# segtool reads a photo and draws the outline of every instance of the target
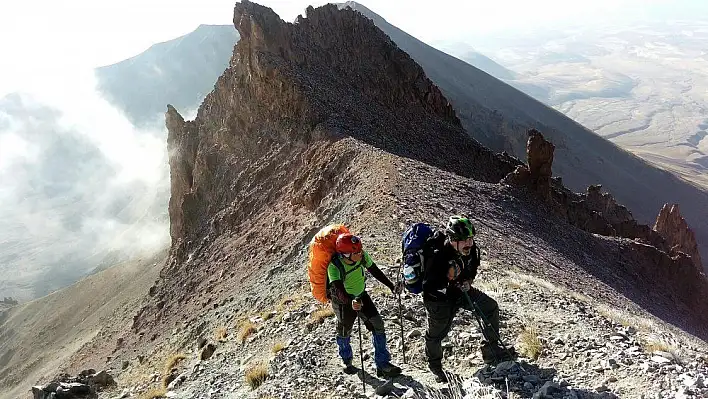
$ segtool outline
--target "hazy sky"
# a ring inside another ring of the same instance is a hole
[[[122,0],[118,1],[96,0],[24,0],[6,3],[0,15],[0,95],[23,86],[43,84],[38,79],[49,71],[53,75],[66,69],[73,70],[114,63],[140,52],[156,42],[165,41],[195,29],[200,24],[231,24],[234,0]],[[552,24],[577,19],[588,21],[641,16],[646,10],[664,6],[673,11],[682,10],[690,16],[689,7],[707,9],[703,0],[682,0],[677,1],[659,0],[603,0],[581,1],[555,0],[496,0],[492,1],[456,0],[421,1],[417,0],[367,0],[360,2],[398,27],[427,42],[442,40],[458,40],[470,35],[480,36],[532,26]],[[259,3],[272,7],[284,20],[291,21],[310,4],[321,5],[328,1],[287,0],[263,0]]]

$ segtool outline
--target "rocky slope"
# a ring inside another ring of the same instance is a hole
[[[477,284],[501,300],[505,322],[504,337],[530,348],[522,362],[482,370],[474,350],[478,338],[467,315],[456,324],[447,365],[471,384],[510,392],[522,397],[591,397],[606,389],[625,398],[660,392],[703,395],[706,360],[699,357],[708,336],[708,282],[687,256],[672,258],[662,248],[663,236],[633,219],[630,213],[596,188],[575,195],[552,177],[553,146],[532,130],[528,163],[491,152],[467,135],[450,104],[417,64],[368,19],[353,10],[340,10],[333,4],[309,10],[293,24],[285,23],[270,9],[247,1],[235,4],[234,23],[241,36],[228,67],[191,121],[185,121],[173,106],[166,112],[172,195],[169,206],[172,244],[168,260],[143,304],[123,325],[84,345],[65,367],[73,375],[87,368],[115,371],[118,388],[104,397],[139,395],[165,384],[176,397],[343,397],[340,390],[359,385],[355,377],[339,377],[331,319],[306,292],[306,244],[323,225],[344,220],[361,237],[374,258],[392,277],[398,270],[400,235],[410,222],[425,221],[440,227],[452,213],[470,214],[478,227],[478,242],[484,250],[485,268]],[[420,337],[411,332],[405,382],[422,396],[431,378],[421,367]],[[267,358],[274,339],[282,339],[284,347],[268,369],[272,377],[254,392],[243,384],[244,373]],[[397,343],[396,302],[376,289],[393,347]],[[405,298],[406,326],[422,331],[425,323],[419,299]],[[167,394],[164,390],[151,392],[152,397]]]
[[[363,388],[360,374],[351,377],[342,373],[333,336],[335,321],[331,314],[314,305],[308,293],[296,292],[282,298],[280,303],[243,317],[239,323],[234,319],[231,306],[207,316],[218,338],[205,331],[203,338],[216,347],[209,359],[202,360],[198,340],[187,344],[184,354],[186,359],[169,372],[175,378],[169,385],[169,398],[344,398],[373,396],[376,391],[383,397],[425,398],[458,397],[441,395],[462,391],[466,398],[582,398],[705,397],[708,393],[708,360],[705,355],[706,345],[676,333],[655,318],[648,318],[569,291],[547,281],[522,273],[506,270],[485,261],[477,285],[492,295],[501,305],[504,338],[523,353],[518,362],[489,367],[483,364],[477,346],[481,335],[471,314],[461,311],[445,344],[444,364],[454,377],[450,385],[436,383],[427,369],[424,354],[425,312],[420,297],[405,295],[402,302],[406,363],[403,363],[398,303],[382,285],[371,284],[374,299],[384,317],[395,363],[402,365],[405,373],[390,386],[373,376],[372,351],[369,332],[364,330],[362,344],[366,374]],[[128,373],[152,376],[147,381],[139,383],[129,379],[118,392],[126,396],[144,392],[162,378],[161,364],[130,367]],[[352,343],[358,358],[359,338],[355,327]],[[262,386],[253,377],[257,372],[263,372]]]
[[[0,398],[24,398],[29,396],[30,388],[38,383],[49,382],[56,375],[68,369],[79,368],[92,353],[88,349],[93,341],[100,346],[105,346],[107,342],[115,343],[113,337],[133,316],[158,274],[164,262],[166,250],[156,256],[116,265],[108,269],[85,278],[76,283],[42,298],[15,306],[0,315]],[[99,363],[96,368],[103,369]],[[78,374],[82,369],[71,374]]]

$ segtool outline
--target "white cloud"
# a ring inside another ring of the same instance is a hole
[[[5,114],[0,111],[0,196],[0,218],[3,222],[0,240],[0,292],[26,299],[58,286],[51,286],[51,279],[59,281],[65,275],[74,280],[97,266],[101,256],[113,252],[119,259],[154,252],[169,244],[169,230],[166,216],[169,184],[165,129],[141,130],[134,127],[121,112],[104,100],[96,90],[94,76],[90,69],[60,76],[46,75],[32,83],[24,94],[4,99]],[[40,284],[34,293],[19,287]]]

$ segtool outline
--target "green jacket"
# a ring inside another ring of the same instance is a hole
[[[339,254],[335,254],[344,270],[342,270],[336,265],[334,260],[329,263],[327,270],[328,277],[330,282],[341,280],[347,293],[355,297],[359,296],[364,292],[366,279],[365,270],[368,270],[374,263],[367,251],[363,251],[362,260],[352,265],[347,264]]]

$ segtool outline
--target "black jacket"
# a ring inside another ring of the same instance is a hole
[[[478,268],[480,264],[480,251],[475,242],[469,256],[463,256],[458,253],[454,247],[447,243],[445,243],[432,251],[428,256],[425,262],[425,271],[423,285],[423,295],[424,299],[436,301],[455,301],[461,297],[462,292],[457,285],[465,280],[473,281],[476,277]],[[461,267],[461,273],[455,280],[449,281],[447,277],[448,269],[456,264]],[[435,232],[436,236],[443,233]]]

